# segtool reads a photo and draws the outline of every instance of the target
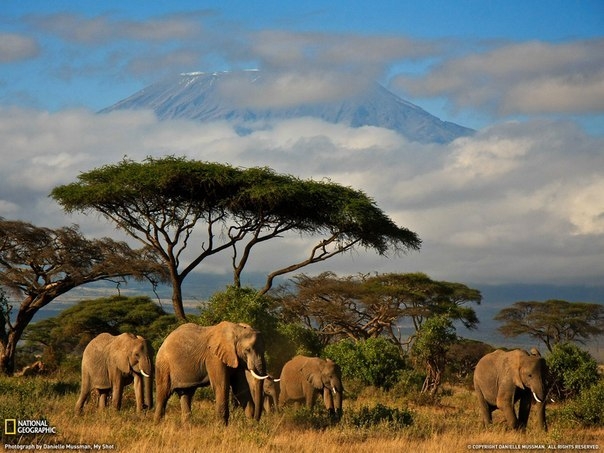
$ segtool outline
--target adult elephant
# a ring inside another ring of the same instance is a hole
[[[153,408],[153,391],[152,386],[154,370],[152,358],[154,353],[152,347],[148,341],[142,337],[129,333],[114,336],[108,333],[101,333],[89,342],[84,351],[82,359],[82,376],[81,391],[75,407],[76,413],[80,414],[92,390],[96,389],[99,393],[99,408],[106,407],[107,397],[111,393],[112,403],[117,410],[121,408],[123,388],[134,381],[134,387],[137,413],[141,413],[144,408]]]
[[[255,384],[256,379],[249,370],[244,370],[243,372],[239,372],[234,375],[231,382],[231,387],[233,391],[233,402],[235,407],[242,407],[249,418],[253,417],[255,408],[255,401],[258,399],[255,394],[257,387]],[[263,411],[269,413],[273,410],[278,411],[278,403],[280,388],[279,380],[269,375],[263,382]]]
[[[522,429],[526,428],[533,400],[535,400],[539,426],[546,431],[547,427],[545,415],[547,366],[544,359],[535,351],[530,354],[523,350],[515,350],[509,351],[497,350],[482,357],[476,366],[474,374],[474,385],[483,422],[485,427],[492,423],[492,412],[496,409],[502,410],[509,427],[513,429]],[[518,415],[516,415],[515,404],[519,401]]]
[[[191,323],[183,324],[169,334],[158,351],[156,362],[156,394],[157,404],[154,421],[159,422],[164,416],[168,398],[174,391],[179,395],[183,422],[190,418],[192,398],[197,388],[210,385],[215,393],[215,402],[216,414],[228,425],[229,409],[228,403],[231,383],[235,374],[246,369],[254,376],[254,419],[259,420],[262,412],[263,380],[267,378],[265,371],[264,345],[260,332],[247,325],[224,321],[214,326],[205,327]]]
[[[294,402],[297,406],[304,402],[307,408],[312,409],[319,393],[323,392],[324,403],[326,408],[331,416],[340,419],[342,414],[342,394],[343,390],[340,367],[330,359],[323,359],[315,357],[308,357],[299,355],[293,358],[284,365],[281,375],[279,404],[282,406],[288,402]]]

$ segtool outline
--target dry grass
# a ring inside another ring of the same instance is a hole
[[[128,391],[125,396],[125,407],[120,413],[110,410],[99,412],[89,402],[82,417],[74,417],[73,410],[77,394],[72,390],[62,395],[35,398],[36,416],[44,417],[58,430],[56,435],[12,437],[4,436],[2,446],[6,443],[38,446],[64,444],[106,445],[117,451],[172,452],[285,452],[289,453],[324,452],[342,452],[351,453],[372,451],[387,452],[415,451],[424,452],[452,452],[479,449],[486,445],[494,446],[490,450],[502,450],[503,445],[525,450],[531,445],[555,446],[572,444],[595,445],[604,448],[604,429],[586,429],[570,426],[557,419],[555,405],[550,410],[550,431],[542,434],[531,423],[525,433],[505,430],[501,416],[496,410],[494,426],[486,430],[479,426],[479,416],[471,391],[463,388],[454,388],[437,406],[419,405],[379,392],[364,391],[356,400],[345,400],[345,413],[357,410],[362,406],[374,406],[377,402],[393,407],[408,408],[414,415],[414,425],[396,430],[383,426],[368,428],[356,428],[344,418],[340,424],[323,428],[314,428],[297,424],[294,409],[289,409],[283,413],[265,415],[259,423],[246,419],[240,411],[233,412],[229,426],[225,427],[215,421],[212,403],[198,397],[194,403],[192,420],[189,424],[181,425],[177,398],[172,397],[169,403],[166,419],[158,425],[154,424],[152,412],[139,416],[134,411],[132,394]],[[15,404],[15,397],[0,392],[0,405]]]

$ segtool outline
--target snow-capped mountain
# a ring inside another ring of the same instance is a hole
[[[246,131],[246,124],[303,117],[315,117],[331,123],[344,123],[352,127],[375,126],[395,130],[410,140],[425,143],[447,143],[459,137],[473,134],[473,130],[453,123],[441,120],[415,105],[402,99],[377,83],[361,94],[344,100],[308,103],[289,107],[255,108],[238,105],[231,96],[225,95],[228,91],[227,83],[232,83],[235,77],[244,84],[244,90],[259,90],[259,81],[263,72],[255,71],[242,71],[244,72],[187,73],[166,79],[145,88],[125,99],[101,111],[100,113],[125,109],[152,109],[159,119],[171,119],[180,118],[204,121],[229,120],[237,124],[239,130]]]

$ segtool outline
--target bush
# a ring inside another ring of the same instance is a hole
[[[567,405],[563,411],[563,416],[571,421],[577,422],[586,427],[600,427],[604,426],[604,381],[601,381],[584,391],[574,400]]]
[[[285,424],[287,426],[294,429],[297,428],[307,430],[323,430],[335,424],[336,422],[333,417],[330,416],[326,410],[312,410],[306,407],[302,407],[294,411],[288,410],[285,414],[290,414]]]
[[[363,405],[360,410],[351,412],[348,416],[349,422],[354,426],[358,428],[368,428],[374,426],[385,424],[390,429],[398,429],[410,426],[413,422],[413,416],[409,411],[396,408],[391,408],[378,403],[373,409]]]
[[[353,379],[360,380],[365,384],[388,390],[396,383],[405,364],[400,354],[399,348],[385,338],[379,337],[355,342],[348,340],[343,340],[327,346],[324,350],[323,355],[332,359],[341,367],[343,379]]]
[[[546,359],[550,371],[554,395],[554,399],[572,398],[578,395],[590,387],[597,383],[599,378],[598,374],[597,363],[589,353],[570,343],[557,344]]]
[[[418,394],[421,392],[426,376],[425,372],[417,371],[413,369],[408,369],[400,371],[397,383],[391,389],[392,394],[398,397],[404,397],[413,394]]]

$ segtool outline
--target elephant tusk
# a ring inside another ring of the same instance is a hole
[[[253,377],[259,380],[263,380],[268,378],[269,377],[268,375],[264,376],[260,376],[254,372],[254,371],[250,369],[251,370],[249,370]]]
[[[143,376],[147,378],[151,377],[141,369],[140,371]]]
[[[273,379],[273,382],[278,382],[282,379],[279,378],[277,379]]]
[[[532,392],[535,399],[538,403],[542,403],[542,402],[537,396],[535,392]]]

